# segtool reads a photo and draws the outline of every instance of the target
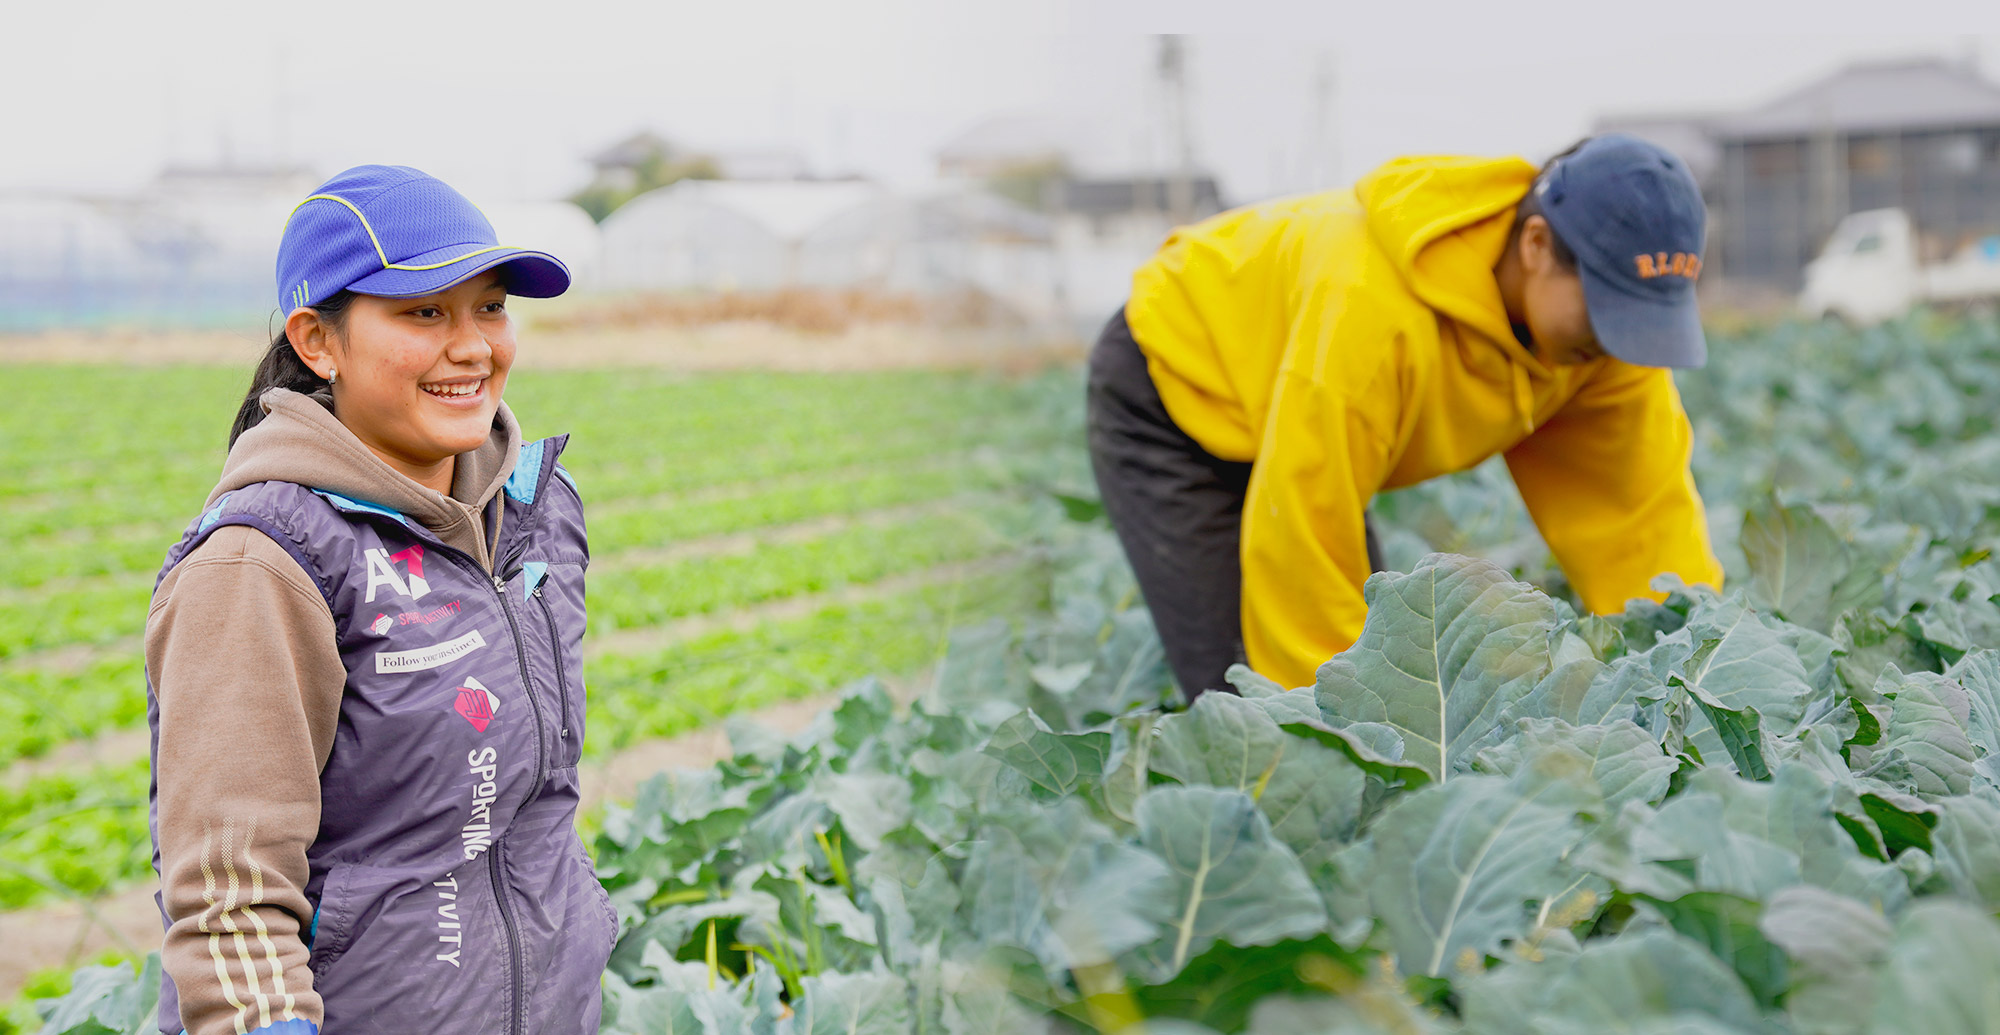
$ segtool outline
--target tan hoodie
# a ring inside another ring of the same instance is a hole
[[[322,1004],[313,991],[305,935],[314,912],[303,891],[308,878],[307,850],[317,837],[322,790],[319,778],[331,751],[346,679],[333,616],[311,578],[283,548],[254,528],[225,525],[169,572],[153,595],[146,628],[146,664],[160,713],[154,769],[165,938],[162,962],[177,991],[182,1022],[190,1035],[233,1035],[242,1016],[249,1030],[295,1017],[322,1024]],[[207,504],[235,489],[265,481],[288,481],[385,506],[405,514],[490,570],[502,507],[487,505],[500,493],[519,456],[522,433],[503,403],[487,443],[458,457],[449,497],[419,484],[375,456],[333,414],[331,396],[272,389],[260,398],[266,417],[236,441]],[[247,1007],[237,989],[262,995]]]

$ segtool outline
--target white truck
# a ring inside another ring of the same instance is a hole
[[[1921,236],[1905,210],[1880,209],[1853,213],[1840,221],[1819,256],[1806,266],[1804,287],[1797,301],[1802,314],[1810,318],[1835,318],[1864,326],[1895,316],[1918,304],[1963,306],[2000,300],[2000,234],[1969,238],[1939,261],[1925,261],[1935,250],[1934,243]]]

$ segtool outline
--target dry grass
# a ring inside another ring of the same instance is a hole
[[[509,300],[518,326],[519,362],[524,369],[643,367],[691,371],[749,369],[816,371],[933,368],[1026,371],[1081,358],[1084,344],[1070,336],[1031,330],[979,295],[931,300],[861,291],[823,291],[799,289],[766,293]],[[193,363],[253,367],[270,340],[268,330],[249,328],[218,330],[120,328],[0,335],[0,363],[68,363],[140,366]]]
[[[696,328],[739,323],[753,323],[810,334],[837,335],[862,327],[907,326],[984,330],[1019,329],[1023,323],[1003,305],[985,294],[970,291],[936,298],[861,289],[789,288],[762,292],[678,293],[617,296],[556,308],[536,317],[541,328],[558,333],[645,328]]]

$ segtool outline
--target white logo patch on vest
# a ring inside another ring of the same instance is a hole
[[[429,647],[404,651],[380,652],[376,655],[375,670],[379,673],[405,672],[432,669],[484,647],[487,643],[476,628],[462,637]]]
[[[384,549],[368,549],[364,551],[367,579],[365,602],[374,603],[379,588],[386,586],[392,588],[397,594],[415,600],[420,599],[431,590],[423,575],[423,546],[414,544],[408,548],[393,554]],[[408,567],[407,580],[396,568],[398,561]]]

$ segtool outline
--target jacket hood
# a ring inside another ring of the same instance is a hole
[[[259,482],[284,481],[386,507],[415,519],[446,543],[490,564],[490,546],[497,529],[487,529],[481,515],[489,502],[502,490],[520,455],[522,437],[519,425],[504,402],[499,407],[487,442],[458,457],[449,497],[416,482],[375,456],[333,413],[330,393],[305,394],[274,387],[259,397],[266,418],[240,436],[229,453],[220,478],[204,506],[211,506],[225,493]]]
[[[1386,163],[1355,185],[1370,235],[1390,258],[1418,298],[1431,308],[1474,329],[1538,373],[1546,369],[1515,339],[1493,273],[1511,228],[1511,213],[1535,180],[1536,168],[1521,158],[1496,159],[1450,156],[1403,157]]]

